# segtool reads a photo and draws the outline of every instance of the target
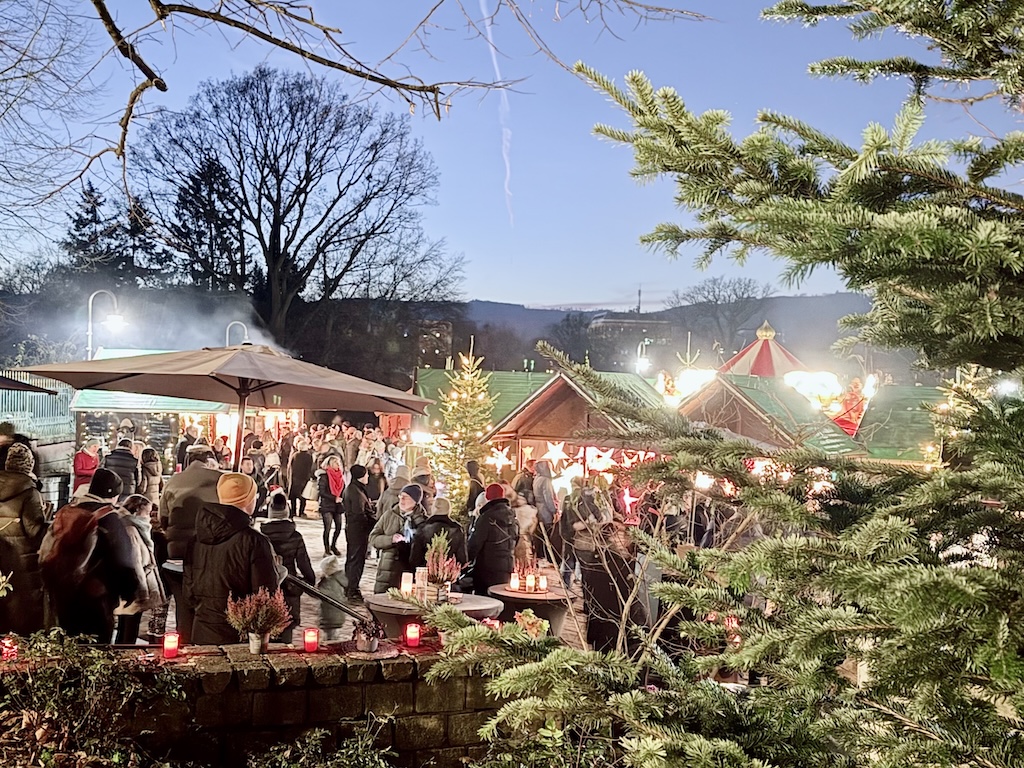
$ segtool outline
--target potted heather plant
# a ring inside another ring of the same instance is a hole
[[[450,543],[446,532],[441,531],[432,538],[426,553],[426,560],[428,591],[426,597],[427,602],[437,602],[439,588],[453,583],[458,579],[461,572],[461,566],[455,557],[450,555]]]
[[[238,599],[229,596],[226,614],[229,624],[239,632],[240,640],[248,637],[250,652],[254,654],[267,653],[270,637],[279,634],[292,623],[292,617],[281,590],[271,593],[262,587],[258,592]]]
[[[377,651],[380,640],[385,638],[385,631],[383,625],[373,618],[357,621],[354,628],[353,636],[356,646],[356,650],[361,652],[372,653]]]

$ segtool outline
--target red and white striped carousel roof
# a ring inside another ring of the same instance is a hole
[[[757,332],[757,339],[721,366],[719,371],[723,373],[764,377],[780,377],[789,372],[798,370],[803,371],[807,368],[791,353],[775,340],[775,331],[766,320]]]

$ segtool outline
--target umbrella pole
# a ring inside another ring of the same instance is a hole
[[[241,382],[243,386],[239,391],[238,420],[235,437],[236,437],[235,449],[233,453],[233,471],[238,472],[240,467],[240,462],[242,457],[244,424],[248,395],[248,381],[243,379]]]

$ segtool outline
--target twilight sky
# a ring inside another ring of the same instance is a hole
[[[531,306],[627,308],[635,305],[641,287],[644,311],[659,309],[668,293],[715,275],[742,275],[773,283],[784,293],[826,293],[843,289],[838,275],[821,272],[799,286],[781,286],[778,264],[765,256],[740,267],[724,259],[699,273],[687,257],[673,262],[638,245],[638,238],[661,221],[684,219],[672,204],[672,185],[666,181],[640,186],[629,177],[630,150],[598,139],[590,131],[599,121],[628,127],[622,113],[587,85],[532,48],[521,28],[503,11],[490,32],[500,53],[493,58],[485,41],[473,38],[455,13],[442,18],[429,40],[430,56],[413,47],[398,59],[426,79],[495,79],[495,65],[505,80],[521,80],[510,93],[462,93],[442,121],[417,111],[412,127],[436,161],[442,177],[436,205],[424,212],[428,234],[446,238],[450,251],[466,256],[465,298],[521,303]],[[791,114],[856,145],[867,122],[889,125],[908,89],[900,80],[868,86],[809,78],[806,64],[833,55],[877,56],[900,50],[923,56],[919,46],[894,37],[857,44],[840,24],[812,28],[761,21],[758,12],[767,4],[756,0],[694,0],[680,6],[715,17],[713,21],[682,21],[635,26],[627,19],[614,24],[617,37],[575,15],[555,22],[555,2],[524,3],[548,44],[570,65],[579,58],[620,83],[628,70],[643,70],[656,84],[674,86],[691,108],[730,110],[736,135],[751,133],[758,108]],[[147,97],[146,107],[181,107],[200,81],[246,70],[261,62],[294,69],[303,66],[295,58],[219,34],[178,28],[173,35],[156,34],[141,50],[167,78],[171,91]],[[377,59],[397,46],[431,3],[402,0],[366,0],[360,3],[319,0],[315,4],[324,21],[341,26],[357,52]],[[946,138],[985,132],[984,126],[953,105],[932,105],[923,134]],[[107,63],[105,92],[112,112],[122,108],[132,76],[121,63]],[[995,104],[974,113],[995,130],[1006,129],[1009,117]],[[464,7],[478,18],[495,0],[463,0]],[[121,25],[131,29],[131,15],[122,9]],[[398,111],[406,108],[393,99],[388,103]]]

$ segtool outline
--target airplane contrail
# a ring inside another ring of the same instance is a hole
[[[510,221],[510,225],[514,225],[511,184],[511,142],[512,134],[509,122],[510,112],[510,106],[506,90],[500,89],[499,94],[500,101],[499,108],[499,117],[502,130],[502,154],[505,166],[504,192]],[[487,0],[479,0],[487,39],[496,80],[501,83],[502,77],[497,52],[494,42],[491,15],[487,5]]]

